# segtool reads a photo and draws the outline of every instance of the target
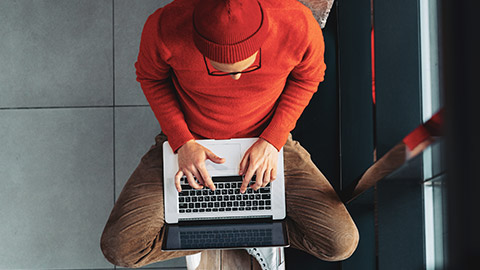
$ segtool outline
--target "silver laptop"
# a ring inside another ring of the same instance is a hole
[[[283,147],[279,153],[276,180],[265,187],[261,188],[256,191],[248,187],[244,195],[239,192],[243,177],[238,175],[239,165],[244,154],[258,138],[240,138],[242,139],[218,140],[198,140],[196,141],[227,161],[222,164],[217,164],[207,160],[206,167],[216,187],[215,191],[205,188],[200,190],[196,190],[190,187],[185,177],[181,179],[182,192],[177,192],[174,181],[174,177],[178,170],[178,160],[167,141],[163,144],[164,172],[164,199],[166,228],[164,232],[163,250],[179,250],[220,249],[254,247],[288,246],[288,235],[285,220],[286,215]],[[255,181],[254,177],[251,182]]]

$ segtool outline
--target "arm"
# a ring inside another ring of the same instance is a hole
[[[215,187],[205,167],[205,160],[209,159],[217,163],[223,163],[224,159],[220,158],[204,147],[195,142],[193,136],[189,130],[176,95],[176,90],[171,80],[171,68],[167,63],[166,59],[170,58],[170,53],[162,41],[161,33],[158,27],[159,23],[158,17],[162,15],[160,10],[149,17],[144,27],[140,44],[140,49],[137,62],[135,63],[137,79],[156,117],[159,122],[163,132],[167,135],[169,143],[174,151],[178,153],[179,170],[175,176],[175,184],[179,192],[181,191],[180,180],[181,176],[186,176],[190,185],[196,189],[200,189],[205,185],[214,190]],[[200,185],[195,181],[194,177],[199,181]]]
[[[324,42],[320,27],[313,17],[309,17],[306,46],[301,62],[292,70],[288,78],[283,92],[279,99],[277,108],[271,121],[267,127],[260,136],[259,141],[253,145],[245,154],[240,165],[240,175],[246,174],[240,191],[243,193],[254,174],[256,175],[256,183],[252,186],[255,190],[266,185],[275,179],[278,156],[278,152],[285,143],[288,137],[289,132],[294,128],[298,119],[316,91],[320,82],[323,80],[326,67],[324,61]]]
[[[170,53],[162,41],[162,37],[160,36],[159,21],[161,14],[161,10],[153,14],[146,21],[142,34],[137,62],[135,64],[137,80],[139,82],[147,100],[161,126],[162,130],[167,136],[172,149],[176,152],[181,145],[194,138],[187,126],[176,95],[176,91],[170,77],[171,69],[166,60],[170,57]]]

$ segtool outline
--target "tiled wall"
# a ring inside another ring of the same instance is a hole
[[[100,236],[114,202],[124,184],[137,165],[142,155],[148,150],[160,128],[135,78],[134,64],[138,51],[141,31],[147,16],[171,1],[147,0],[0,0],[0,269],[115,269],[103,257],[99,245]],[[180,258],[152,265],[148,268],[163,269],[185,269],[184,259]]]

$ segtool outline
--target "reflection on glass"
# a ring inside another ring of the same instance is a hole
[[[347,203],[352,200],[365,191],[372,187],[380,180],[400,167],[407,161],[420,154],[426,149],[442,135],[443,109],[441,109],[427,122],[419,126],[409,134],[405,138],[379,159],[360,176],[353,182],[351,186],[342,191],[341,197],[344,202]]]

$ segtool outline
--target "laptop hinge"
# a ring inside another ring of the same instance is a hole
[[[242,216],[222,217],[204,217],[184,218],[179,218],[179,221],[194,221],[213,220],[227,220],[246,219],[273,219],[273,216],[271,215],[262,215],[258,216]]]

